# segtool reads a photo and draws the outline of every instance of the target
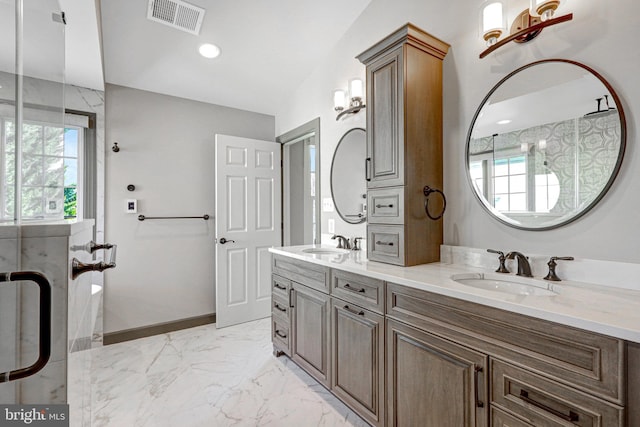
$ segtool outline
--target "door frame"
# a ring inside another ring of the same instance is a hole
[[[317,200],[315,212],[316,218],[316,242],[313,244],[319,244],[321,240],[321,207],[322,203],[320,158],[321,154],[320,121],[320,116],[297,127],[277,137],[275,141],[281,144],[281,157],[282,161],[281,168],[281,193],[282,197],[281,210],[282,208],[281,217],[283,222],[281,240],[284,245],[285,239],[285,225],[284,221],[285,215],[285,207],[289,207],[289,194],[284,192],[284,172],[285,168],[284,145],[296,142],[302,138],[307,137],[313,134],[316,140],[316,157],[315,161],[316,173],[316,194]]]

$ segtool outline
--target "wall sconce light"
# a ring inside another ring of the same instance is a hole
[[[349,87],[350,96],[349,107],[345,109],[347,94],[345,90],[335,90],[333,98],[334,100],[334,110],[339,112],[336,118],[336,121],[348,114],[355,114],[366,107],[362,100],[363,94],[363,80],[356,78],[349,81]]]
[[[487,44],[488,48],[481,53],[478,57],[483,58],[500,47],[512,41],[519,43],[524,43],[534,39],[541,32],[543,28],[572,20],[574,14],[570,13],[559,17],[554,17],[555,10],[560,6],[560,0],[530,0],[530,7],[521,12],[515,19],[512,24],[510,31],[510,35],[502,40],[498,40],[506,26],[503,24],[506,15],[503,1],[497,0],[489,0],[482,4],[481,21],[480,27],[482,31],[482,35]]]

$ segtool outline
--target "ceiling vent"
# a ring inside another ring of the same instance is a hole
[[[147,18],[150,20],[161,23],[198,36],[205,12],[203,9],[180,0],[149,0]]]

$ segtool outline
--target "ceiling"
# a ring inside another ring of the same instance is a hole
[[[200,34],[196,36],[146,19],[148,0],[101,0],[105,82],[114,84],[226,106],[273,115],[279,107],[327,55],[371,0],[324,0],[320,1],[282,0],[271,1],[257,0],[192,0],[188,2],[206,10]],[[217,59],[205,59],[198,54],[198,46],[206,41],[220,46],[222,53]],[[72,2],[80,0],[62,0]]]

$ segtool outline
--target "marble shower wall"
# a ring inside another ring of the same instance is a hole
[[[65,108],[71,110],[86,112],[95,114],[96,118],[95,128],[96,132],[96,206],[95,231],[95,241],[100,243],[104,242],[104,236],[105,188],[105,98],[104,91],[101,91],[70,85],[65,86]],[[103,274],[93,273],[92,282],[101,286],[103,285]],[[96,260],[103,260],[103,251],[97,251]],[[102,324],[97,325],[101,334],[102,328]]]
[[[6,225],[0,227],[0,258],[3,271],[14,271],[18,263],[16,255],[19,249],[21,253],[18,268],[42,272],[52,285],[52,339],[51,356],[47,365],[37,374],[19,381],[0,384],[0,397],[3,402],[40,403],[72,403],[68,398],[71,392],[67,375],[80,373],[80,380],[73,378],[73,386],[82,390],[74,395],[82,396],[82,391],[87,392],[89,377],[81,374],[81,366],[87,363],[80,358],[74,358],[80,366],[72,366],[69,362],[69,354],[74,351],[89,347],[91,340],[91,276],[87,274],[80,276],[75,280],[70,279],[71,258],[75,257],[84,262],[91,262],[90,252],[79,250],[69,251],[74,246],[86,245],[93,235],[93,220],[77,221],[64,221],[32,223],[20,226]],[[7,305],[7,312],[0,315],[3,321],[0,329],[3,355],[13,353],[18,355],[6,371],[29,365],[38,358],[39,310],[39,288],[31,282],[11,283],[20,295],[0,302]],[[17,353],[12,343],[19,343]],[[10,326],[4,325],[5,315]],[[20,250],[15,244],[20,238]],[[13,255],[14,265],[9,265]],[[18,300],[21,308],[16,310]]]
[[[96,161],[95,167],[96,173],[96,208],[95,227],[95,241],[100,243],[104,242],[105,182],[105,96],[103,91],[68,85],[64,85],[64,101],[65,109],[95,115],[95,127]],[[61,84],[54,82],[26,77],[23,82],[24,86],[25,99],[30,105],[29,112],[34,120],[60,122],[59,116],[62,111],[55,111],[61,99]],[[14,87],[14,74],[0,72],[0,86],[8,90]],[[92,273],[92,282],[101,286],[103,285],[103,274]],[[103,326],[101,321],[96,323],[97,344],[101,341]],[[98,251],[95,256],[97,261],[102,261],[104,256],[103,251]],[[7,105],[0,108],[14,108]],[[52,112],[50,107],[54,107]]]

